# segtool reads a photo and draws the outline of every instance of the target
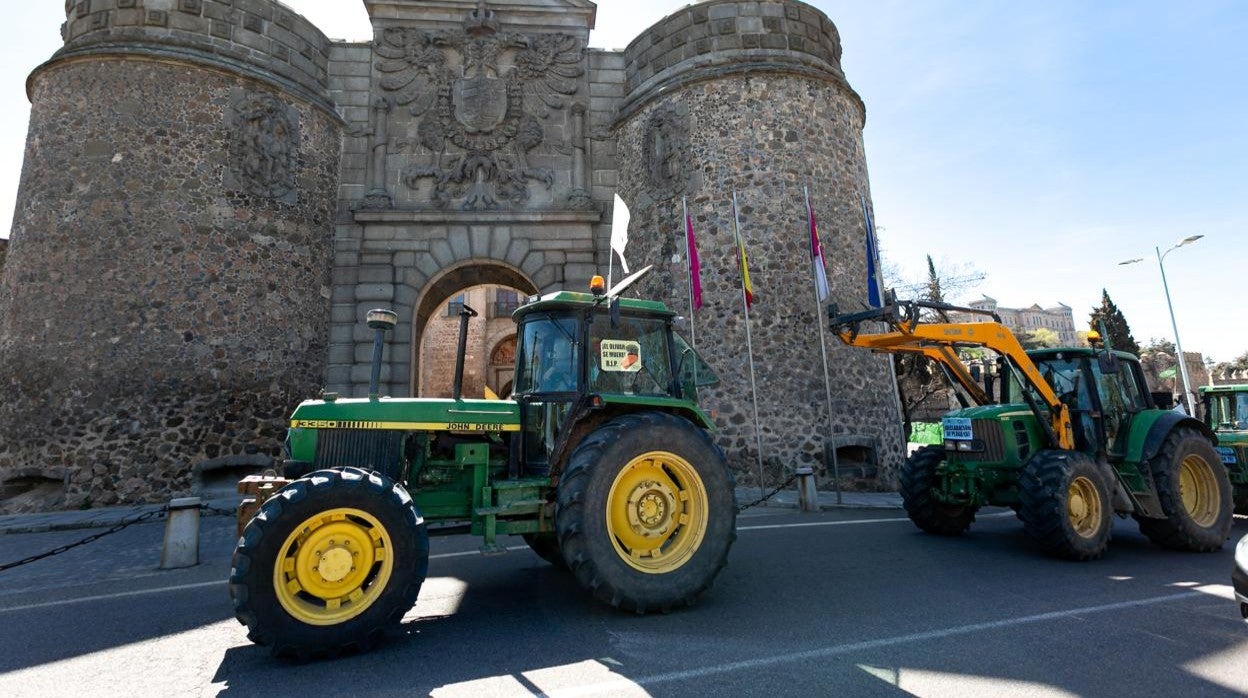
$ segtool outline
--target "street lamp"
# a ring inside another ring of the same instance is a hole
[[[1185,408],[1192,414],[1192,394],[1189,376],[1183,351],[1180,340],[1164,268],[1164,257],[1170,252],[1176,249],[1195,242],[1205,236],[1199,234],[1186,237],[1168,249],[1163,253],[1159,247],[1155,247],[1168,307],[1174,332],[1177,357],[1182,379],[1186,401]],[[1119,265],[1127,265],[1143,261],[1142,257],[1119,262]]]

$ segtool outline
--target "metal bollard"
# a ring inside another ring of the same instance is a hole
[[[804,512],[814,512],[819,510],[818,494],[813,469],[809,466],[801,466],[796,469],[798,485],[799,509]]]
[[[196,497],[173,499],[170,503],[160,565],[160,569],[173,569],[193,566],[198,564],[200,509],[200,498]]]

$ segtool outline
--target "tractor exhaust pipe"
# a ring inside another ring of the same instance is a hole
[[[456,361],[453,386],[453,399],[457,401],[461,399],[469,319],[478,315],[477,311],[464,304],[459,312],[460,322]]]
[[[374,343],[372,357],[369,390],[369,399],[374,400],[379,399],[379,383],[384,343],[384,335],[387,330],[391,330],[396,326],[398,317],[393,311],[382,309],[375,309],[367,312],[367,326],[375,330]]]

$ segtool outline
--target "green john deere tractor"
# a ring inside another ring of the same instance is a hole
[[[1220,550],[1229,533],[1233,512],[1231,482],[1215,447],[1217,440],[1209,426],[1184,414],[1155,408],[1136,356],[1102,347],[1064,348],[1026,351],[993,312],[938,303],[897,301],[890,296],[883,308],[842,315],[830,308],[832,329],[844,343],[881,352],[918,354],[938,363],[956,387],[963,407],[943,417],[944,444],[921,447],[906,460],[901,475],[901,494],[909,517],[922,531],[942,535],[958,535],[967,531],[981,506],[1011,506],[1043,551],[1076,561],[1099,558],[1107,548],[1111,532],[1111,514],[1132,515],[1147,538],[1164,547],[1198,551]],[[978,378],[957,356],[962,348],[987,348],[997,353],[998,379],[983,371]],[[926,322],[921,317],[950,313],[973,319],[965,322]],[[883,322],[886,331],[863,332]]]
[[[642,613],[691,604],[710,588],[735,538],[734,482],[723,455],[708,434],[713,424],[697,403],[697,387],[715,383],[714,373],[673,329],[674,313],[660,303],[618,297],[639,272],[606,294],[596,276],[593,294],[561,292],[531,298],[514,312],[518,337],[513,400],[464,399],[461,395],[465,339],[471,308],[463,308],[452,399],[390,399],[376,394],[383,334],[397,319],[389,310],[369,313],[370,326],[376,330],[370,398],[345,400],[331,394],[300,404],[290,419],[284,477],[251,476],[239,486],[254,498],[240,513],[241,533],[229,582],[237,619],[248,627],[250,639],[280,655],[308,657],[369,648],[412,608],[428,569],[429,536],[470,533],[482,538],[482,552],[502,552],[497,536],[518,534],[543,559],[570,570],[582,587],[607,604]]]
[[[1202,398],[1206,425],[1216,433],[1219,443],[1217,450],[1228,472],[1234,491],[1235,511],[1239,514],[1248,514],[1248,385],[1233,385],[1229,386],[1208,386],[1199,388]]]

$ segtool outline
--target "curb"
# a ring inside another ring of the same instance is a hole
[[[56,532],[100,528],[110,528],[127,520],[155,510],[162,510],[167,505],[161,504],[148,504],[127,508],[104,508],[96,510],[31,514],[17,514],[0,516],[0,535]],[[241,501],[241,497],[227,499],[208,500],[204,504],[214,508],[236,508]],[[207,517],[225,516],[210,510],[203,510],[200,516]],[[145,523],[163,523],[164,519],[158,517]]]

